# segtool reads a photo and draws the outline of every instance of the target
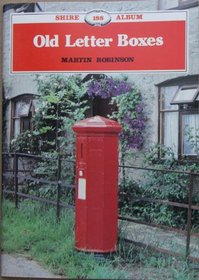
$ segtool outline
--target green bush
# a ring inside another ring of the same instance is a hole
[[[187,220],[187,209],[176,207],[170,205],[152,202],[145,202],[134,198],[139,197],[151,198],[159,200],[168,201],[187,204],[188,202],[190,179],[189,175],[181,173],[172,173],[171,170],[186,171],[194,171],[199,173],[199,168],[197,164],[186,162],[180,164],[174,157],[174,155],[170,149],[160,145],[156,145],[151,148],[145,156],[145,167],[152,167],[158,169],[159,171],[145,171],[143,174],[142,179],[137,182],[131,178],[121,182],[120,187],[120,194],[121,198],[120,207],[120,211],[128,215],[132,215],[138,218],[148,222],[166,225],[168,226],[186,228]],[[192,223],[193,227],[198,226],[199,218],[198,211],[192,211]],[[199,192],[193,196],[193,204],[199,203]],[[167,171],[160,171],[163,169]]]

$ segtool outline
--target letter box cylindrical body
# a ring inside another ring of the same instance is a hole
[[[83,251],[101,253],[108,253],[116,251],[117,237],[117,227],[118,205],[117,201],[118,187],[118,134],[121,130],[121,126],[116,122],[99,116],[95,116],[76,123],[73,127],[73,129],[76,133],[76,179],[75,232],[76,249]]]

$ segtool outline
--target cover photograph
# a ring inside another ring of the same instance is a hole
[[[199,39],[199,2],[195,0],[161,0],[55,1],[7,0],[1,2],[1,62],[2,66],[1,101],[2,106],[1,147],[1,178],[2,182],[1,201],[1,276],[14,278],[69,279],[153,279],[163,280],[167,279],[188,280],[198,279],[199,247]]]

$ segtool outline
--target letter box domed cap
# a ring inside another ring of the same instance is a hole
[[[106,133],[104,132],[111,133],[119,133],[122,129],[121,125],[117,122],[113,120],[99,116],[95,116],[90,118],[89,118],[76,122],[72,128],[74,132],[101,132]]]

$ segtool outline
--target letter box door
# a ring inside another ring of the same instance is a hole
[[[75,233],[76,249],[84,251],[106,253],[116,251],[117,235],[117,188],[118,166],[118,134],[121,130],[121,126],[117,122],[97,116],[79,122],[72,129],[77,132],[76,155],[76,214]]]

